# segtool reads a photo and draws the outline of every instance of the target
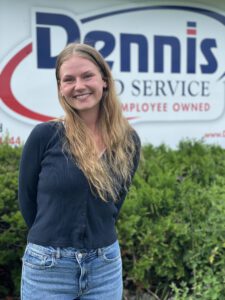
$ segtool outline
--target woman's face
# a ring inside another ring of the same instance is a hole
[[[61,95],[65,97],[70,105],[75,109],[76,109],[78,114],[81,114],[87,111],[93,110],[91,111],[98,113],[99,109],[100,102],[102,98],[103,93],[103,89],[107,86],[105,81],[102,78],[102,76],[97,66],[89,60],[75,54],[62,64],[59,72],[60,76],[60,83],[59,87]]]

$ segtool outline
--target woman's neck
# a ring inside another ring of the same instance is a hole
[[[88,111],[85,112],[79,113],[79,115],[87,127],[89,131],[91,137],[96,147],[96,149],[99,154],[103,152],[105,149],[105,145],[103,141],[101,131],[99,127],[99,116],[98,112]]]
[[[79,115],[80,117],[83,121],[89,130],[90,130],[91,134],[95,134],[99,133],[99,128],[98,124],[99,118],[99,113],[97,112],[90,111],[86,111],[84,112],[80,112]]]

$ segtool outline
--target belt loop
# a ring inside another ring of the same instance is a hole
[[[56,252],[56,258],[60,258],[61,254],[60,256],[60,247],[57,247]]]
[[[97,254],[99,257],[102,253],[102,250],[103,249],[99,248],[97,250]]]

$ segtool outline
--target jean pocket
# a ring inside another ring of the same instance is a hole
[[[110,246],[106,247],[102,249],[103,251],[103,257],[104,261],[109,262],[113,262],[121,259],[120,247],[119,246],[118,241],[116,242]]]
[[[22,261],[23,259],[23,264],[32,268],[37,269],[45,269],[53,267],[55,264],[55,257],[52,255],[43,254],[39,253],[32,249],[27,248],[25,252]]]

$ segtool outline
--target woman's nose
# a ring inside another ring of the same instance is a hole
[[[81,78],[77,78],[75,82],[74,87],[75,90],[79,90],[84,88],[84,82]]]

